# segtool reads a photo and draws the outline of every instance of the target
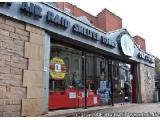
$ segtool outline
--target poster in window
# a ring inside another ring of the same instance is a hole
[[[55,57],[51,59],[50,64],[50,75],[52,79],[56,80],[60,80],[64,79],[66,72],[66,66],[63,60],[63,59],[56,57]]]
[[[102,89],[106,89],[107,87],[107,81],[100,81],[100,88]]]

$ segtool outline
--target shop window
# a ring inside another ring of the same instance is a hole
[[[51,44],[50,69],[49,93],[49,109],[73,108],[78,107],[84,107],[85,103],[85,92],[84,88],[85,88],[83,79],[85,74],[81,74],[85,72],[82,71],[82,66],[84,66],[84,61],[82,64],[82,51],[65,46],[60,45],[53,43],[55,44]],[[94,106],[106,104],[109,104],[110,100],[110,80],[108,80],[108,64],[107,59],[101,56],[95,54],[87,53],[86,56],[86,68],[83,68],[83,70],[86,69],[86,74],[85,79],[86,77],[87,101],[87,106]]]
[[[50,63],[50,67],[49,94],[49,109],[55,109],[70,108],[81,107],[85,104],[80,104],[78,103],[83,103],[83,99],[80,99],[79,95],[80,96],[84,98],[84,95],[80,94],[81,93],[82,93],[84,86],[82,79],[82,52],[78,50],[65,46],[57,44],[53,43],[55,44],[51,44]]]
[[[57,91],[61,90],[64,91],[66,89],[71,88],[75,88],[77,87],[75,83],[78,81],[81,83],[82,83],[81,71],[82,63],[79,62],[83,61],[81,59],[81,54],[77,55],[77,51],[79,50],[74,50],[75,52],[74,51],[69,48],[62,46],[64,47],[61,47],[54,45],[52,49],[51,47],[51,60],[55,58],[57,58],[57,62],[63,62],[62,64],[57,64],[57,66],[58,68],[58,65],[61,66],[61,70],[58,71],[57,72],[55,67],[55,73],[58,72],[60,77],[62,75],[60,73],[64,71],[64,75],[64,76],[58,79],[57,80],[56,75],[58,75],[58,73],[52,76],[50,76],[51,81],[50,79],[52,85],[49,86],[55,86],[51,88],[53,89],[51,90]],[[62,69],[63,71],[61,71]],[[54,85],[53,83],[54,81]]]
[[[98,56],[95,54],[88,53],[86,58],[87,62],[86,64],[87,69],[87,73],[86,77],[87,79],[87,87],[88,91],[93,92],[95,97],[97,97],[98,105],[109,104],[110,100],[110,81],[108,79],[108,64],[107,59],[103,58],[102,56]]]

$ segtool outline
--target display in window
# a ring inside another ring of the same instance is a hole
[[[66,66],[63,60],[64,59],[62,59],[58,57],[55,57],[51,59],[50,64],[50,77],[55,80],[60,80],[64,79],[64,78],[66,74]]]
[[[110,88],[107,87],[107,82],[110,82],[108,81],[100,81],[100,88],[98,88],[98,95],[100,95],[100,100],[102,104],[106,104],[109,103],[110,97]]]

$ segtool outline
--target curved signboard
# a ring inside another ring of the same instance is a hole
[[[123,53],[127,56],[132,57],[134,54],[134,44],[131,37],[127,34],[123,34],[121,37],[120,41],[120,45]]]

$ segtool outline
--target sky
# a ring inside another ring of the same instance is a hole
[[[91,0],[93,1],[89,0],[87,1],[85,0],[68,0],[65,2],[69,2],[84,10],[95,16],[101,11],[105,8],[109,10],[114,13],[121,18],[122,18],[123,26],[123,28],[127,28],[127,29],[132,36],[138,35],[145,39],[147,52],[155,56],[160,58],[160,12],[160,1],[158,0]]]

